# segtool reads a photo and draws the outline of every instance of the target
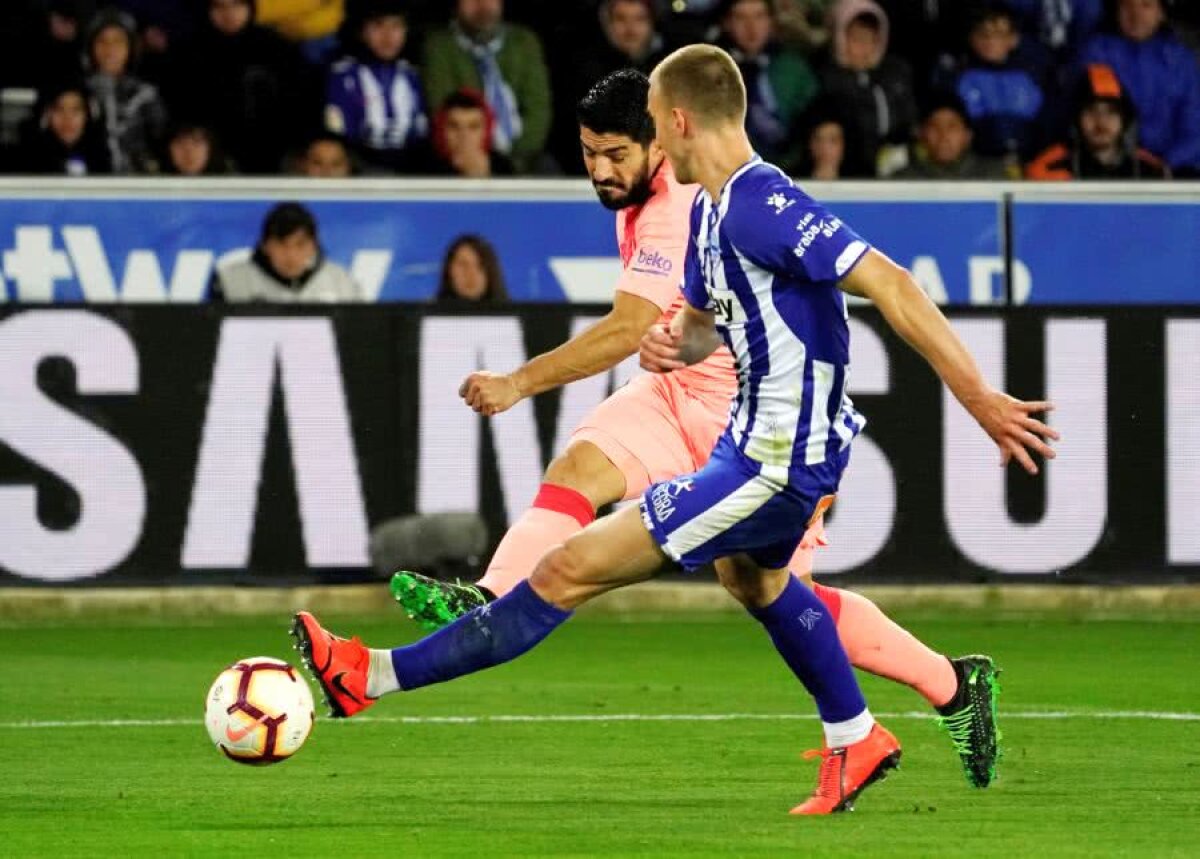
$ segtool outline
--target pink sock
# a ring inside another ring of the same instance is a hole
[[[814,592],[826,605],[835,619],[840,639],[852,664],[871,673],[911,687],[935,707],[948,703],[957,690],[958,682],[954,669],[946,657],[932,650],[889,618],[871,601],[859,594],[849,591],[814,585]]]
[[[537,563],[546,552],[579,531],[595,519],[595,513],[588,499],[574,490],[553,484],[542,484],[532,506],[522,514],[508,530],[493,556],[485,575],[476,583],[500,597],[531,575]]]

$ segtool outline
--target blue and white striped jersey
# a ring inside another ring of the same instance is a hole
[[[326,99],[326,125],[329,130],[343,135],[354,142],[375,150],[402,150],[428,137],[429,130],[420,78],[415,68],[403,60],[387,63],[366,63],[348,57],[332,67],[328,81]]]
[[[707,193],[699,193],[691,213],[690,245],[685,267],[684,295],[692,306],[715,313],[717,328],[735,359],[739,383],[726,432],[741,453],[762,465],[762,475],[788,484],[804,470],[832,464],[839,472],[847,460],[851,441],[866,423],[845,393],[849,366],[849,336],[845,300],[837,284],[867,253],[869,244],[795,185],[782,171],[755,156],[728,179],[715,206]]]

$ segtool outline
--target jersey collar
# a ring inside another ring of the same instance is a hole
[[[725,182],[722,186],[718,199],[716,203],[718,207],[726,196],[734,183],[745,173],[756,165],[763,162],[761,158],[757,153],[754,153],[749,160],[736,169]]]

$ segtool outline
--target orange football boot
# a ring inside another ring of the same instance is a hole
[[[323,628],[312,614],[302,611],[295,615],[291,631],[304,663],[320,686],[334,718],[348,718],[373,705],[377,701],[366,694],[370,654],[359,638],[345,639],[334,635]]]
[[[792,809],[790,813],[800,815],[836,813],[853,809],[853,802],[860,793],[877,780],[884,778],[888,770],[897,767],[901,756],[901,748],[897,738],[881,725],[875,724],[867,738],[848,746],[809,751],[805,753],[804,758],[822,757],[817,789],[804,803]]]

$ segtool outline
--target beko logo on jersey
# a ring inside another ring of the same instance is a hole
[[[672,261],[654,248],[639,248],[634,265],[636,270],[652,274],[669,274],[673,267]]]
[[[790,199],[781,193],[777,192],[767,198],[766,204],[774,209],[775,215],[780,215],[784,211],[794,205],[796,199]]]
[[[833,217],[813,223],[815,216],[811,213],[806,213],[797,226],[797,230],[803,231],[800,240],[792,252],[798,258],[803,258],[819,235],[830,239],[841,228],[842,224],[839,218]]]

